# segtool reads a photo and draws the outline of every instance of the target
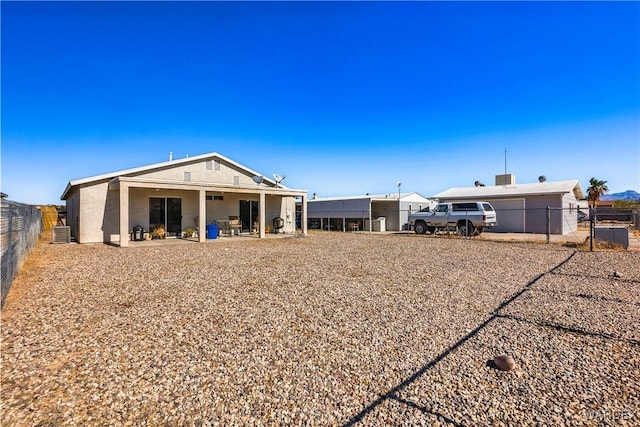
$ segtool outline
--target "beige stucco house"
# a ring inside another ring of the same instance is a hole
[[[80,243],[105,242],[128,246],[133,228],[139,225],[147,232],[159,224],[164,225],[169,236],[180,236],[186,228],[199,229],[198,238],[203,243],[207,237],[207,224],[220,224],[232,218],[239,218],[242,232],[253,233],[261,238],[265,238],[265,229],[276,219],[282,233],[294,233],[296,228],[296,198],[300,203],[300,223],[302,233],[306,234],[307,191],[288,188],[216,152],[70,181],[60,198],[66,201],[67,211],[67,223],[75,240]]]

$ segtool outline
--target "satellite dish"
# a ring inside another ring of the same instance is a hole
[[[285,176],[280,176],[279,174],[275,173],[274,172],[273,176],[275,180],[276,184],[276,186],[280,185],[280,183],[287,177]]]
[[[264,178],[263,176],[254,176],[252,179],[255,183],[259,185],[260,184],[263,182]]]
[[[546,176],[542,175],[538,177],[539,182],[541,182],[541,183],[546,181]]]

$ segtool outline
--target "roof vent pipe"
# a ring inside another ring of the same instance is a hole
[[[169,154],[169,161],[172,161],[173,154],[171,151]]]

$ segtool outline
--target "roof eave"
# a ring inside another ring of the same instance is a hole
[[[277,187],[287,190],[289,187],[277,183],[273,180],[226,157],[217,152],[213,152],[205,154],[157,163],[150,165],[143,166],[107,173],[70,181],[61,196],[61,200],[65,200],[73,188],[80,185],[105,180],[109,180],[119,176],[125,176],[141,172],[149,171],[186,163],[200,161],[212,157],[216,157],[238,168],[256,176],[263,176],[263,180]]]
[[[68,194],[72,186],[70,181],[66,187],[61,196],[60,195],[60,200],[66,200]]]

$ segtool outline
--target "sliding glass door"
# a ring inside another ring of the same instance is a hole
[[[242,226],[242,231],[248,232],[249,231],[253,231],[254,225],[258,223],[259,207],[259,202],[250,200],[240,200],[240,218]]]
[[[168,236],[180,236],[182,229],[181,198],[160,198],[152,197],[149,201],[149,228],[152,230],[159,225],[164,225]]]

